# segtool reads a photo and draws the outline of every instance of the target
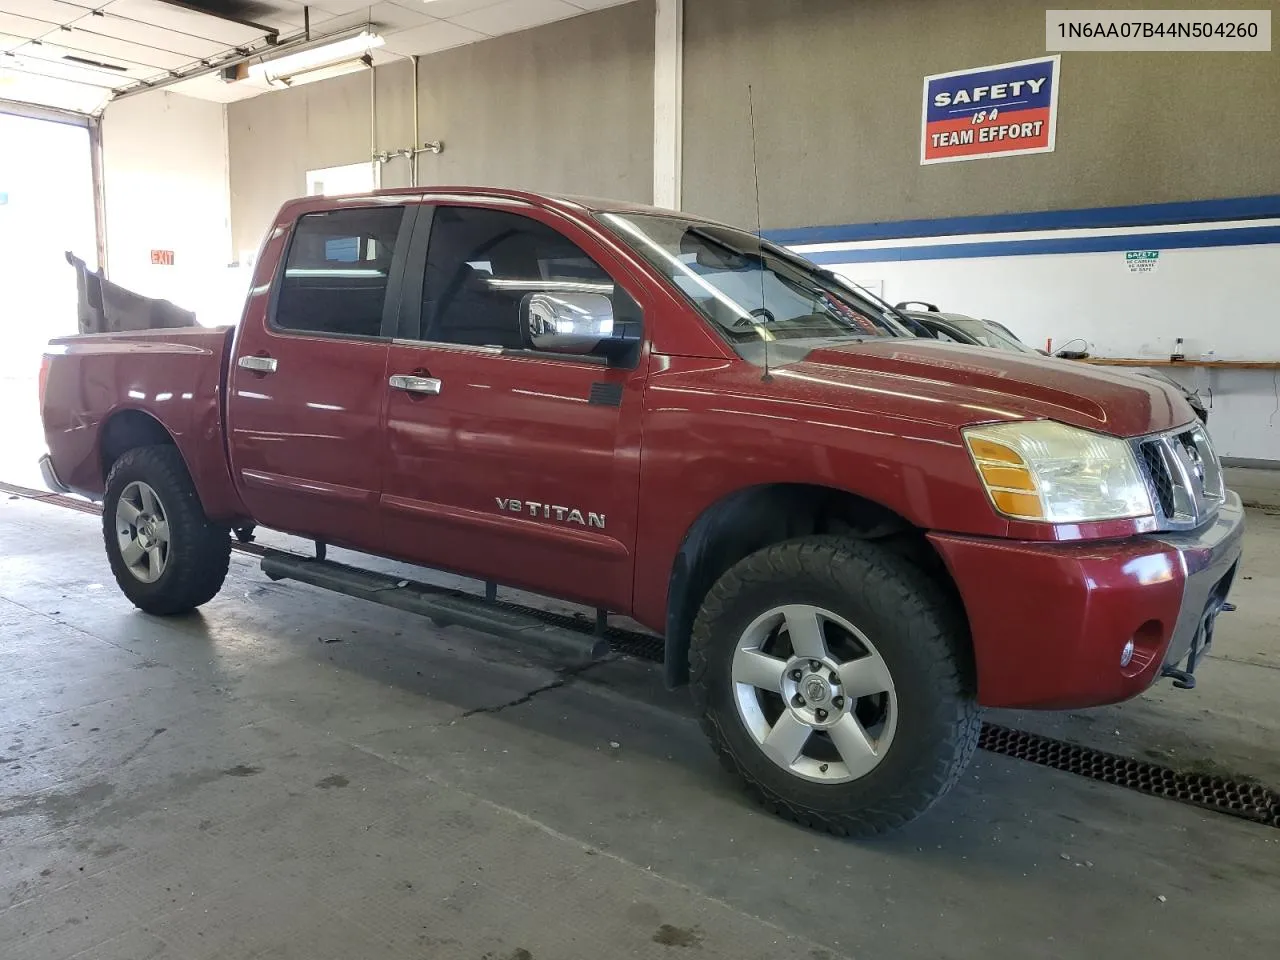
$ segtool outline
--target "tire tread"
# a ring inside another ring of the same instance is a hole
[[[122,591],[136,607],[150,614],[168,616],[189,612],[212,599],[220,590],[228,571],[231,549],[229,530],[208,520],[180,453],[172,444],[133,448],[118,458],[109,471],[104,499],[103,530],[104,542],[115,578]],[[163,581],[163,590],[150,590],[130,574],[119,555],[114,528],[114,503],[125,485],[135,479],[148,483],[161,494],[168,523],[177,532],[179,553],[170,579]]]
[[[955,605],[925,571],[903,558],[867,542],[832,536],[812,536],[768,546],[737,563],[712,586],[694,621],[689,650],[690,683],[703,730],[724,767],[739,778],[752,796],[772,813],[808,827],[841,836],[864,837],[896,830],[925,812],[958,782],[977,748],[981,725],[980,710],[973,695],[972,667],[962,643],[967,637],[967,626]],[[737,758],[709,701],[709,671],[715,624],[738,595],[770,582],[794,577],[835,578],[844,590],[906,625],[912,642],[922,649],[931,688],[945,693],[935,705],[947,735],[939,747],[949,762],[938,764],[918,763],[904,780],[905,788],[883,798],[878,804],[847,813],[823,812],[790,801],[752,774]]]

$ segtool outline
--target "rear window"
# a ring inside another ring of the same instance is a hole
[[[352,337],[379,337],[390,267],[404,213],[404,207],[378,207],[337,210],[305,215],[298,220],[289,248],[274,317],[275,325],[283,329]]]

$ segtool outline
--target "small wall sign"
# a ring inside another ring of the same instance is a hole
[[[1146,251],[1126,251],[1125,259],[1128,270],[1132,273],[1152,273],[1156,271],[1159,262],[1160,250],[1148,250]]]
[[[151,262],[153,265],[174,266],[174,250],[165,250],[153,249],[151,252]]]

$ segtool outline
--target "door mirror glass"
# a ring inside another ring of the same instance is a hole
[[[612,359],[621,357],[638,342],[638,332],[629,324],[615,322],[612,302],[609,297],[598,293],[544,291],[525,294],[520,303],[521,334],[526,347],[535,350],[562,354],[606,356]]]

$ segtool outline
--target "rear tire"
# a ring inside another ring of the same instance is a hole
[[[867,836],[898,828],[925,812],[956,783],[976,748],[981,727],[966,626],[950,598],[917,565],[869,542],[833,537],[809,537],[767,547],[737,563],[711,588],[694,622],[690,646],[691,689],[710,743],[725,765],[765,807],[786,818],[839,836]]]
[[[180,454],[172,444],[137,448],[127,451],[113,465],[108,476],[102,514],[104,542],[111,567],[120,589],[137,608],[157,616],[187,613],[213,598],[221,587],[229,568],[230,540],[228,529],[211,523],[204,514],[199,498]]]

